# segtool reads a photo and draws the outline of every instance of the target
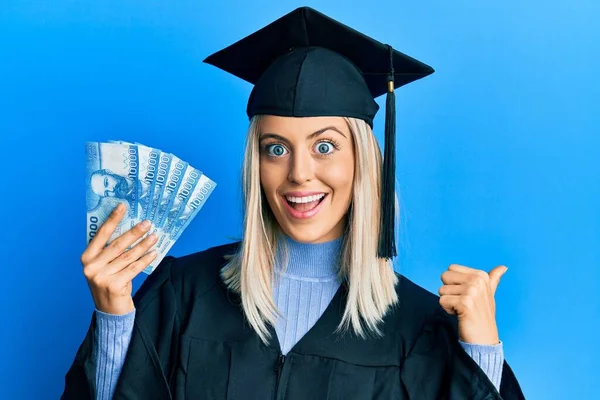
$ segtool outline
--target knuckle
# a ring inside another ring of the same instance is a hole
[[[466,309],[469,310],[473,308],[474,304],[472,297],[468,296],[462,296],[460,300],[461,305]]]
[[[146,247],[150,247],[151,246],[155,243],[157,242],[157,235],[154,233],[153,233],[149,235],[144,239],[144,244]]]
[[[98,231],[103,233],[106,231],[111,229],[112,222],[114,219],[113,215],[109,216],[105,222],[100,226]]]
[[[124,252],[121,257],[122,261],[126,262],[128,265],[134,258],[133,251],[131,250],[127,250],[129,251]]]
[[[134,233],[138,236],[142,236],[146,231],[146,228],[141,224],[137,224],[133,229]]]
[[[144,266],[144,267],[150,264],[153,260],[155,256],[152,251],[150,252],[145,253],[142,259],[140,259],[140,261]]]
[[[478,294],[478,290],[477,287],[470,285],[466,287],[465,294],[470,297],[472,296],[476,296]]]
[[[152,252],[148,252],[140,262],[138,269],[143,270],[153,262],[156,256],[157,255],[152,253]]]
[[[92,281],[94,276],[91,270],[91,269],[86,267],[86,268],[83,269],[83,274],[86,279],[87,280],[91,282]]]
[[[143,264],[143,260],[141,259],[130,264],[131,269],[134,270],[134,271],[139,269],[142,268]]]
[[[105,283],[103,279],[97,274],[90,276],[89,280],[91,285],[99,289],[101,289],[105,287]]]
[[[489,278],[488,274],[484,271],[480,270],[477,270],[476,274],[479,278],[480,279],[485,282]]]
[[[125,249],[125,247],[121,240],[114,240],[108,245],[107,249],[110,251],[114,251],[120,253],[122,253]]]
[[[130,267],[129,271],[130,271],[132,275],[137,275],[137,274],[145,269],[149,263],[144,260],[145,259],[141,259],[131,264]]]

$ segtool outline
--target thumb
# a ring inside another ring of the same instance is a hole
[[[501,277],[505,274],[508,269],[506,266],[501,265],[496,267],[489,272],[490,282],[492,293],[493,294],[495,294],[498,285]]]

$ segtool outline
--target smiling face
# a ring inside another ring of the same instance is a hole
[[[332,240],[341,236],[345,228],[346,220],[345,216],[351,203],[354,174],[354,146],[352,134],[344,118],[338,117],[310,117],[302,118],[271,116],[263,116],[260,121],[260,175],[261,185],[271,210],[283,232],[295,240],[304,243],[317,243]]]

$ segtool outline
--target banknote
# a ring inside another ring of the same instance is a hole
[[[139,158],[137,145],[117,143],[86,142],[86,195],[87,217],[87,242],[91,241],[99,228],[106,220],[115,207],[120,203],[124,203],[127,207],[127,212],[107,242],[110,242],[140,221],[137,216],[139,188]]]
[[[140,186],[139,199],[138,216],[141,221],[148,218],[150,213],[156,181],[158,167],[161,157],[161,150],[138,144],[137,143],[140,161],[140,170],[139,174],[140,178]]]
[[[161,151],[144,145],[140,143],[133,143],[117,140],[109,140],[109,143],[115,143],[131,145],[136,145],[138,149],[139,163],[139,169],[138,173],[140,182],[138,186],[139,190],[138,197],[138,205],[137,216],[139,220],[143,220],[147,218],[152,204],[152,198],[154,190],[157,167],[160,159]]]
[[[156,212],[152,220],[153,226],[158,229],[162,229],[166,219],[167,213],[173,202],[178,189],[181,184],[185,172],[188,167],[188,163],[173,155],[169,171],[166,178],[166,182],[162,190],[162,194],[158,203]]]
[[[107,142],[86,142],[86,191],[87,213],[87,241],[90,241],[117,205],[122,203],[127,207],[127,211],[109,239],[109,243],[145,219],[149,219],[152,223],[153,228],[130,246],[128,250],[136,245],[151,232],[157,233],[158,241],[152,248],[158,251],[158,256],[144,272],[148,274],[152,273],[200,210],[217,184],[188,163],[169,153],[137,143],[115,140]]]
[[[163,193],[168,174],[172,163],[173,155],[168,153],[162,152],[160,156],[157,168],[154,185],[154,191],[153,191],[151,203],[149,211],[145,218],[151,221],[155,220],[155,216],[158,209],[158,206],[161,200]]]
[[[161,235],[156,245],[157,249],[161,246],[165,239],[169,237],[169,233],[173,228],[186,203],[189,201],[192,194],[202,175],[202,172],[193,167],[188,165],[182,179],[181,183],[165,216],[164,222],[160,228],[161,230]]]
[[[156,248],[158,255],[154,261],[143,271],[147,274],[152,273],[166,255],[170,249],[179,238],[182,233],[196,216],[216,187],[216,183],[203,174],[196,185],[187,202],[181,208],[177,217],[169,232],[164,234],[169,236],[162,242],[161,246]]]

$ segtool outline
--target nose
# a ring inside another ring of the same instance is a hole
[[[118,181],[115,179],[113,179],[109,178],[107,183],[106,190],[113,192],[114,192],[117,186]]]
[[[300,185],[313,179],[314,175],[314,169],[313,160],[311,156],[308,151],[296,151],[290,158],[290,164],[288,178],[289,181]]]

